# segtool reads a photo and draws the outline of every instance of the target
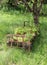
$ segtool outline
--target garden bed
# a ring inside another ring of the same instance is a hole
[[[18,46],[16,47],[20,47],[20,46],[24,48],[26,47],[27,49],[28,47],[29,51],[32,44],[32,41],[34,38],[35,37],[38,35],[38,29],[34,27],[34,28],[27,27],[21,28],[23,27],[19,27],[14,30],[14,34],[7,34],[7,44],[10,45],[11,45],[11,47],[14,45]]]

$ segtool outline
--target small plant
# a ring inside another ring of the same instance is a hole
[[[19,35],[25,35],[24,40],[25,42],[29,40],[30,39],[31,41],[36,34],[37,32],[38,34],[38,29],[35,27],[30,28],[32,27],[27,27],[21,28],[23,27],[18,27],[17,29],[16,27],[14,34]],[[23,41],[22,37],[21,36],[17,38],[18,37],[14,36],[13,37],[14,40]]]

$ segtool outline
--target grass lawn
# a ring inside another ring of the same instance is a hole
[[[14,47],[12,48],[7,47],[5,41],[6,40],[5,37],[7,33],[13,33],[13,29],[17,26],[16,25],[18,26],[19,25],[23,26],[23,22],[26,21],[30,22],[29,21],[33,22],[33,19],[31,14],[30,13],[28,14],[29,13],[25,14],[17,14],[19,13],[13,14],[0,12],[0,65],[47,65],[47,17],[40,17],[39,21],[40,19],[40,36],[36,39],[34,41],[31,52],[26,51],[22,49]]]

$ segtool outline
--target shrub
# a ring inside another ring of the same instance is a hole
[[[26,35],[24,39],[25,42],[29,40],[30,39],[31,41],[36,34],[37,32],[38,34],[38,30],[35,26],[34,28],[29,27],[25,27],[23,28],[19,27],[14,30],[14,34],[18,35],[16,34],[23,35],[25,34]],[[22,41],[22,37],[18,37],[18,40],[21,41]],[[17,37],[15,36],[14,35],[13,39],[17,40]]]

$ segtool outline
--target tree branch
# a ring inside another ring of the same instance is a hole
[[[23,2],[30,12],[33,12],[33,9],[31,8],[30,7],[26,1],[27,0],[22,0]]]
[[[34,0],[33,5],[33,14],[37,14],[37,0]]]
[[[40,6],[38,8],[38,13],[40,13],[44,0],[40,0]]]

